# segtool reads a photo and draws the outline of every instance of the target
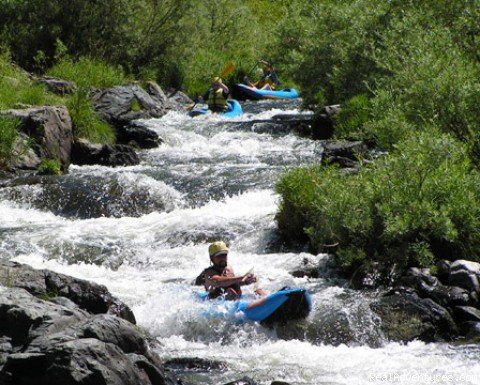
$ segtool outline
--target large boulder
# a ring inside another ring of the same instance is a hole
[[[94,107],[101,117],[118,128],[121,128],[132,121],[138,119],[159,118],[167,113],[169,105],[158,98],[153,98],[137,84],[130,84],[132,85],[119,86],[103,90],[94,91],[92,97]]]
[[[126,320],[110,314],[94,314],[81,308],[73,302],[63,297],[56,297],[56,300],[49,300],[53,292],[40,298],[17,286],[23,286],[37,293],[49,288],[67,295],[82,287],[87,292],[85,297],[90,298],[85,282],[47,271],[37,271],[49,279],[42,283],[41,274],[36,276],[33,269],[16,264],[9,263],[0,270],[0,333],[0,384],[5,385],[25,385],[29,384],[48,385],[131,385],[137,384],[156,385],[174,385],[178,382],[165,372],[159,357],[151,350],[144,331]],[[30,284],[22,281],[31,277],[34,282]],[[108,292],[101,292],[101,296],[106,297],[111,296]]]
[[[44,106],[17,110],[6,110],[1,114],[20,120],[20,130],[33,140],[31,147],[40,159],[51,159],[60,161],[62,172],[67,172],[70,164],[70,157],[73,140],[72,122],[70,116],[66,107]]]
[[[90,282],[47,270],[36,270],[27,265],[21,264],[14,262],[4,262],[0,264],[0,283],[6,286],[11,287],[21,288],[36,296],[57,297],[65,297],[69,299],[73,302],[80,308],[85,310],[92,314],[96,314],[107,313],[116,315],[132,323],[136,322],[133,313],[129,307],[110,293],[105,286]]]

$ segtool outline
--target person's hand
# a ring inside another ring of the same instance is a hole
[[[247,285],[251,284],[257,281],[257,279],[255,275],[253,274],[248,274],[246,275],[245,275],[242,281]]]

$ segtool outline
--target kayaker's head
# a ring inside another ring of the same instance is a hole
[[[227,266],[227,262],[228,250],[229,250],[225,243],[221,241],[216,241],[218,242],[213,242],[209,247],[209,253],[210,259],[213,264],[213,265],[218,266],[223,268]]]
[[[214,89],[218,89],[222,83],[222,79],[219,77],[214,77],[212,81],[212,86]]]

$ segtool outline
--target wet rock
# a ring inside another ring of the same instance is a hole
[[[381,322],[381,327],[388,340],[395,341],[409,341],[417,339],[427,342],[450,340],[458,334],[458,328],[447,310],[429,298],[421,298],[412,290],[398,288],[381,297],[378,301],[371,304],[372,310],[380,316]]]
[[[480,322],[470,321],[468,321],[460,325],[465,335],[465,341],[463,342],[470,344],[478,344],[480,341]]]
[[[194,101],[183,92],[179,90],[175,89],[167,89],[166,92],[167,96],[170,101],[183,108],[189,107],[193,102]],[[148,87],[148,91],[154,98],[154,92],[149,88]]]
[[[21,110],[8,110],[1,113],[9,117],[20,120],[20,130],[27,135],[34,141],[31,147],[40,159],[51,159],[60,161],[62,171],[67,173],[70,162],[70,156],[73,139],[73,134],[71,118],[66,107],[43,106],[39,107],[33,107]]]
[[[53,77],[41,77],[36,80],[37,83],[44,84],[49,91],[59,95],[64,95],[73,93],[76,87],[73,82]]]
[[[2,385],[25,385],[30,384],[47,385],[68,385],[72,384],[93,385],[124,385],[129,384],[172,385],[178,383],[173,377],[166,375],[159,358],[150,350],[146,337],[140,329],[126,320],[107,314],[93,315],[77,308],[73,309],[35,297],[24,289],[0,287],[0,381]]]
[[[450,272],[452,273],[458,271],[466,271],[473,274],[480,274],[480,263],[464,260],[456,260],[451,264],[450,268]]]
[[[130,308],[122,302],[110,294],[105,286],[46,270],[36,270],[27,265],[20,264],[15,262],[2,262],[0,265],[0,278],[2,283],[8,287],[12,287],[21,288],[36,296],[55,297],[61,296],[67,298],[75,303],[79,307],[93,314],[107,313],[116,315],[130,322],[135,323],[135,318]]]
[[[176,370],[181,369],[197,370],[201,371],[220,370],[225,370],[227,367],[225,363],[218,361],[213,360],[209,360],[198,358],[183,357],[181,358],[176,358],[166,361],[164,365],[167,368]]]
[[[242,378],[238,380],[224,384],[227,385],[257,385],[257,382],[250,378],[245,376],[245,377]]]
[[[124,127],[118,131],[117,137],[117,141],[120,143],[130,144],[143,149],[154,148],[159,146],[163,141],[158,135],[157,133],[149,129],[142,124],[138,122],[132,122]]]
[[[109,145],[93,144],[84,139],[77,139],[74,144],[72,150],[72,163],[79,165],[91,165],[98,164],[108,166],[121,166],[136,165],[140,163],[140,160],[133,147],[125,145]]]

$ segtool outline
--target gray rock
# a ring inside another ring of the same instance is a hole
[[[480,322],[480,310],[473,307],[465,306],[457,306],[453,308],[453,312],[454,318],[458,323],[469,321]]]
[[[46,270],[36,270],[27,265],[21,264],[14,262],[0,262],[0,280],[5,286],[12,287],[21,288],[36,296],[45,296],[50,299],[54,297],[60,296],[68,298],[82,309],[94,314],[107,313],[116,315],[130,322],[135,323],[135,318],[130,308],[122,302],[110,294],[105,286]]]
[[[21,110],[7,110],[2,113],[9,117],[19,119],[21,123],[20,130],[33,139],[32,148],[40,159],[51,159],[60,161],[62,171],[67,173],[70,162],[70,156],[73,139],[73,134],[71,118],[66,107],[43,106],[39,107],[33,107]]]
[[[154,99],[144,90],[139,86],[135,84],[114,87],[108,89],[94,92],[92,98],[93,104],[95,109],[103,119],[117,127],[122,127],[126,124],[134,120],[140,119],[157,118],[162,117],[168,110],[167,106],[163,104],[159,99]]]
[[[358,141],[348,142],[350,141],[336,141],[332,142],[328,142],[325,146],[324,155],[326,158],[333,157],[341,157],[351,159],[356,161],[361,158],[366,154],[368,149],[364,142]]]
[[[73,82],[53,77],[40,77],[35,81],[40,84],[44,84],[48,90],[56,94],[62,95],[69,94],[73,93],[76,87]]]
[[[449,340],[458,335],[458,329],[456,324],[446,309],[428,298],[422,299],[415,292],[399,288],[381,297],[378,301],[371,304],[372,310],[380,316],[381,322],[381,327],[385,335],[389,340],[396,341],[410,341],[415,339],[419,339],[428,342],[445,340]]]
[[[77,139],[74,143],[72,150],[72,163],[79,165],[89,165],[98,164],[108,166],[122,166],[135,165],[140,163],[140,160],[133,147],[125,145],[108,145],[94,144],[85,139]]]
[[[157,133],[146,127],[142,124],[136,121],[127,125],[118,131],[117,136],[117,141],[123,143],[132,144],[140,148],[145,149],[158,147],[163,141],[158,135]]]
[[[449,261],[445,260],[438,260],[436,264],[437,272],[437,276],[439,280],[440,280],[442,284],[447,284],[450,273],[450,270],[451,264]]]
[[[450,268],[450,272],[461,271],[466,271],[473,274],[480,274],[480,263],[464,260],[456,260],[451,264]]]
[[[457,286],[477,293],[480,291],[480,283],[477,275],[466,270],[453,270],[453,268],[449,277],[449,284],[453,286]]]
[[[33,149],[29,147],[29,140],[27,135],[23,133],[19,133],[19,135],[15,141],[13,148],[13,152],[15,155],[10,162],[10,166],[15,169],[30,170],[36,170],[39,166],[41,162],[40,158]]]
[[[434,287],[427,291],[423,291],[421,294],[422,296],[430,298],[440,305],[446,307],[462,306],[466,306],[471,303],[470,295],[468,291],[462,288],[454,286],[447,286],[439,285]]]

